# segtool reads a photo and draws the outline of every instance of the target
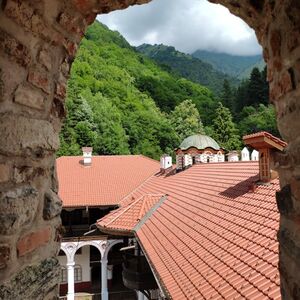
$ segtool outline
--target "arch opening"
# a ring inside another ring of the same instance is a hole
[[[59,145],[58,136],[62,119],[65,115],[64,103],[66,83],[70,66],[87,25],[95,19],[97,13],[105,13],[111,10],[123,8],[132,4],[141,4],[148,1],[114,1],[110,3],[52,1],[51,3],[10,0],[2,2],[0,13],[1,46],[0,76],[1,125],[0,150],[1,156],[0,167],[1,199],[11,199],[17,204],[10,208],[6,202],[2,201],[1,211],[7,212],[2,217],[5,223],[9,223],[11,215],[16,220],[12,228],[5,226],[1,233],[5,242],[1,247],[3,254],[1,281],[5,285],[1,291],[9,290],[12,298],[17,298],[23,289],[17,285],[13,285],[13,280],[17,275],[14,270],[18,269],[26,275],[31,265],[35,265],[36,271],[44,270],[50,277],[47,283],[38,277],[33,283],[29,277],[23,285],[28,287],[22,296],[28,299],[39,292],[50,298],[58,292],[54,288],[58,282],[55,270],[60,269],[55,258],[59,246],[60,226],[59,216],[61,207],[57,194],[58,189],[55,168],[54,154]],[[253,27],[264,50],[264,56],[268,63],[271,101],[275,103],[279,128],[282,135],[289,143],[288,151],[277,160],[281,167],[280,172],[282,190],[278,195],[278,199],[292,204],[292,197],[299,199],[299,183],[297,178],[299,139],[299,72],[298,63],[300,8],[296,1],[264,2],[264,7],[250,0],[242,3],[215,0],[210,2],[223,4]],[[282,220],[279,232],[281,270],[287,270],[282,273],[282,290],[288,299],[296,296],[299,289],[299,267],[294,253],[298,240],[296,233],[298,209],[292,205],[280,211]],[[38,238],[31,248],[24,250],[19,242],[15,245],[12,241],[22,241],[30,235],[43,236],[43,243]],[[36,18],[27,19],[26,15],[31,15]],[[25,199],[29,206],[22,205]]]

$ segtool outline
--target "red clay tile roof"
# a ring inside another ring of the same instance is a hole
[[[85,166],[82,164],[83,156],[69,156],[61,157],[56,160],[57,164],[57,170],[59,185],[59,195],[63,202],[64,207],[96,206],[117,205],[121,199],[131,192],[151,176],[159,172],[160,168],[159,162],[141,155],[118,155],[114,156],[92,156],[92,166]]]
[[[268,138],[274,142],[282,146],[282,147],[286,147],[287,145],[287,143],[280,139],[267,132],[263,131],[261,132],[260,132],[243,136],[243,139],[244,141],[249,139],[261,137],[265,137]]]
[[[160,194],[153,195],[151,194],[147,194],[140,197],[135,200],[133,199],[132,203],[126,206],[123,206],[118,209],[114,210],[100,220],[97,224],[100,230],[104,231],[124,233],[132,233],[135,227],[139,222],[146,214],[164,195]]]
[[[277,210],[275,198],[275,191],[279,189],[279,183],[277,179],[268,185],[258,187],[253,194],[249,190],[252,182],[258,179],[258,173],[259,167],[257,162],[238,162],[234,163],[218,163],[195,165],[189,169],[170,177],[154,176],[121,202],[125,206],[130,203],[132,196],[136,199],[150,193],[157,193],[168,194],[167,198],[137,231],[136,235],[146,255],[169,298],[177,300],[191,299],[280,299],[278,260],[278,244],[276,235],[279,223],[279,214]]]

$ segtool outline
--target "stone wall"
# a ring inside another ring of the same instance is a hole
[[[69,70],[79,44],[87,26],[95,19],[97,13],[106,13],[114,9],[126,8],[130,4],[145,3],[150,0],[32,0],[0,0],[0,160],[0,294],[0,299],[50,299],[56,297],[59,268],[56,257],[59,248],[61,203],[57,196],[58,188],[55,169],[55,152],[59,146],[58,134],[65,114],[64,101]],[[300,299],[300,274],[299,270],[300,246],[300,235],[298,218],[300,214],[300,105],[298,99],[300,95],[300,4],[298,0],[209,0],[225,5],[235,14],[241,17],[256,30],[257,36],[264,49],[264,57],[268,65],[268,77],[271,89],[271,99],[277,108],[277,120],[281,134],[289,144],[286,153],[277,157],[280,174],[282,190],[277,196],[278,207],[281,213],[281,220],[279,233],[280,249],[280,267],[283,299]]]

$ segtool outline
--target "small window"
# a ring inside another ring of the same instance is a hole
[[[67,271],[65,267],[61,267],[61,283],[63,283],[67,282]]]
[[[81,282],[82,280],[82,269],[80,265],[75,265],[74,270],[74,281],[77,282]]]

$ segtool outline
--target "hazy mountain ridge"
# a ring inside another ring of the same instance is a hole
[[[263,60],[262,55],[246,56],[232,55],[224,53],[219,53],[202,50],[198,50],[191,54],[192,56],[212,65],[215,69],[226,74],[233,76],[240,79],[249,78],[251,71],[254,67],[258,67],[261,71],[264,68],[265,64]]]
[[[172,46],[167,46],[162,44],[156,45],[144,44],[136,47],[137,50],[160,64],[168,66],[171,70],[179,75],[195,82],[203,85],[211,89],[218,96],[222,90],[224,80],[227,79],[235,87],[239,82],[239,80],[221,72],[217,70],[210,64],[192,56],[188,54],[183,53],[177,50]]]

